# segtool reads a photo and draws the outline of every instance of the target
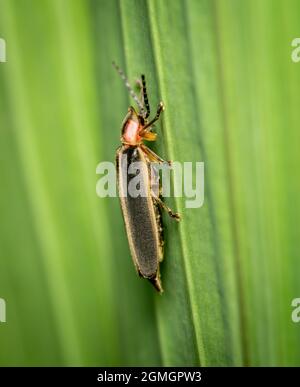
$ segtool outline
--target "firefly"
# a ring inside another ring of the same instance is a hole
[[[113,65],[123,80],[130,94],[138,106],[138,110],[130,106],[122,125],[121,134],[121,139],[122,145],[117,149],[116,156],[116,170],[120,202],[130,249],[133,261],[137,271],[140,277],[148,279],[159,293],[163,292],[160,276],[160,263],[163,259],[163,247],[164,243],[162,222],[161,217],[161,209],[166,210],[170,217],[179,222],[181,216],[167,207],[160,197],[160,193],[156,194],[152,188],[153,182],[151,178],[150,168],[151,162],[160,163],[166,162],[144,144],[144,140],[149,141],[156,141],[157,134],[152,131],[154,123],[159,120],[161,114],[165,108],[163,102],[159,103],[156,113],[153,119],[149,120],[150,112],[150,107],[147,94],[145,76],[141,74],[141,79],[137,82],[141,91],[141,96],[138,98],[129,83],[123,71],[114,62]],[[123,194],[127,188],[124,184],[129,183],[135,177],[134,173],[130,172],[130,166],[135,162],[139,162],[140,167],[139,174],[140,181],[147,188],[146,195],[134,197]]]

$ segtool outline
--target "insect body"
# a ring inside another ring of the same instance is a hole
[[[125,82],[127,88],[139,107],[138,113],[133,107],[129,107],[128,112],[123,122],[121,137],[122,145],[117,149],[116,160],[117,176],[120,200],[128,239],[131,253],[135,266],[140,276],[149,280],[159,292],[163,291],[160,278],[159,265],[163,258],[163,242],[162,227],[160,213],[161,208],[165,209],[172,218],[180,220],[179,214],[175,213],[163,203],[159,196],[155,194],[152,188],[151,173],[150,166],[152,161],[161,163],[165,162],[144,144],[142,140],[155,141],[157,135],[151,131],[152,126],[159,118],[161,113],[164,109],[164,105],[160,101],[155,117],[148,122],[148,118],[150,114],[150,109],[147,96],[145,78],[143,74],[140,81],[138,82],[141,88],[141,99],[138,98],[131,87],[122,71],[113,62],[113,64]],[[137,175],[131,167],[137,162],[139,166],[139,180],[145,191],[145,195],[132,196],[127,188]]]

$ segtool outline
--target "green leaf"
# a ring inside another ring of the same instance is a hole
[[[0,143],[1,177],[0,206],[0,295],[7,303],[7,323],[0,323],[0,365],[129,365],[133,366],[296,365],[300,364],[300,329],[291,319],[291,301],[300,296],[298,233],[300,214],[300,185],[297,173],[300,164],[299,143],[299,98],[300,65],[291,60],[291,41],[299,35],[298,16],[300,7],[296,0],[215,0],[0,0],[0,38],[6,39],[7,63],[0,63]],[[165,255],[162,267],[163,296],[156,293],[147,281],[139,279],[132,264],[118,198],[98,198],[94,188],[99,177],[94,173],[100,161],[114,161],[116,149],[119,145],[121,123],[132,101],[122,81],[111,65],[114,59],[124,70],[133,85],[143,72],[146,77],[152,117],[160,100],[167,106],[157,127],[158,141],[148,145],[164,159],[183,162],[205,162],[205,197],[203,206],[195,209],[186,208],[186,197],[165,199],[168,206],[182,214],[182,221],[177,224],[164,215]]]

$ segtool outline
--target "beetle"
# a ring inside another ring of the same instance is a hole
[[[122,70],[113,62],[113,65],[124,81],[126,86],[139,108],[138,112],[134,107],[130,106],[122,124],[121,135],[122,144],[116,151],[116,172],[120,202],[130,249],[133,261],[139,276],[149,280],[158,292],[163,292],[160,276],[159,264],[163,259],[163,248],[164,242],[161,215],[161,209],[166,210],[170,217],[178,221],[180,220],[180,215],[172,211],[160,198],[160,193],[156,194],[152,188],[154,183],[151,174],[151,162],[162,163],[166,162],[145,145],[143,141],[155,141],[157,136],[151,129],[164,110],[164,104],[160,102],[155,116],[152,120],[148,121],[150,114],[150,107],[147,94],[145,76],[141,74],[141,80],[137,80],[141,93],[140,99],[134,92]],[[130,169],[134,163],[139,163],[139,177],[141,184],[145,187],[145,195],[131,196],[127,189],[137,174]]]

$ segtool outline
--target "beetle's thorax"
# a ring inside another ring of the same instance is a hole
[[[141,144],[142,140],[140,133],[143,128],[143,123],[141,122],[141,118],[131,106],[128,110],[128,113],[125,118],[123,122],[122,129],[122,133],[121,140],[123,144],[134,146]]]
[[[139,133],[141,129],[141,127],[139,123],[131,119],[130,119],[126,122],[122,136],[122,142],[129,145],[137,145],[141,143],[142,139],[139,135]]]

